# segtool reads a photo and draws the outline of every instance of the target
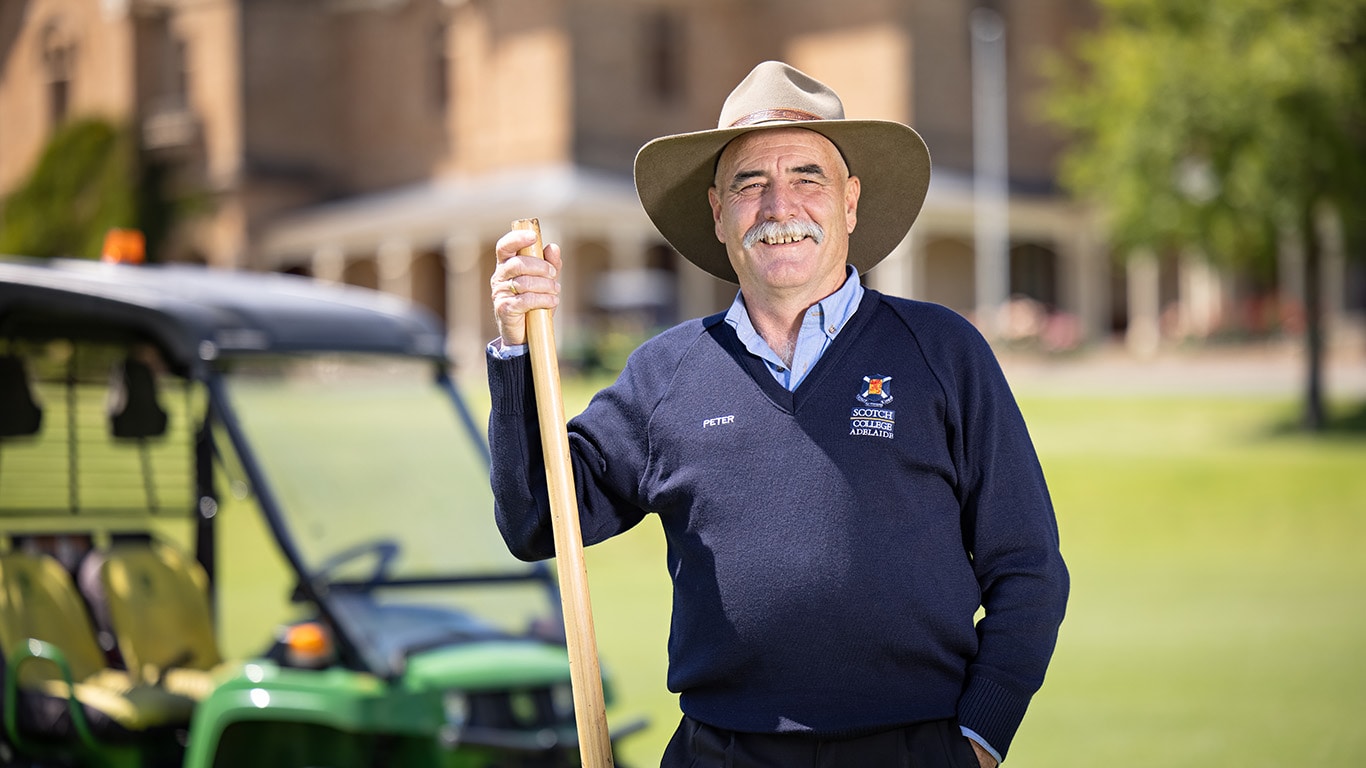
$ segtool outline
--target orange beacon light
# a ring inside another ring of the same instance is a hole
[[[101,257],[101,262],[112,263],[142,264],[145,260],[145,240],[142,232],[134,229],[114,228],[107,231],[104,242]]]

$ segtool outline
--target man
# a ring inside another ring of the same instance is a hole
[[[584,542],[597,543],[656,514],[666,535],[674,599],[667,680],[685,714],[663,758],[663,766],[993,766],[1003,758],[1051,658],[1069,587],[1051,503],[1027,430],[989,346],[964,319],[943,307],[885,296],[861,286],[859,278],[903,239],[925,198],[931,164],[924,143],[910,127],[887,121],[846,120],[837,94],[782,62],[765,62],[725,100],[718,129],[661,138],[644,146],[636,158],[636,183],[643,206],[669,243],[696,265],[741,287],[729,312],[680,324],[640,346],[615,382],[569,425]],[[548,244],[544,261],[515,255],[533,239],[516,230],[500,239],[491,287],[500,338],[490,345],[492,479],[498,524],[512,552],[523,559],[550,558],[554,549],[525,344],[525,312],[557,305],[561,253]]]

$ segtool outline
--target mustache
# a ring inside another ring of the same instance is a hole
[[[784,221],[763,221],[750,228],[743,237],[743,248],[749,248],[761,241],[774,242],[786,242],[799,240],[805,237],[810,237],[819,245],[825,237],[824,229],[813,221],[792,219]]]

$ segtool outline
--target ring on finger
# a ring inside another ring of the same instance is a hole
[[[520,292],[518,284],[513,280],[508,280],[508,287],[510,291],[514,296],[519,295]]]

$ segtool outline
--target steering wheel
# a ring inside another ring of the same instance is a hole
[[[367,557],[373,557],[375,561],[373,569],[369,576],[359,582],[368,590],[386,579],[400,550],[399,544],[394,539],[377,539],[359,543],[333,555],[323,562],[313,574],[310,580],[316,583],[327,583],[332,581],[335,573],[353,561]]]

